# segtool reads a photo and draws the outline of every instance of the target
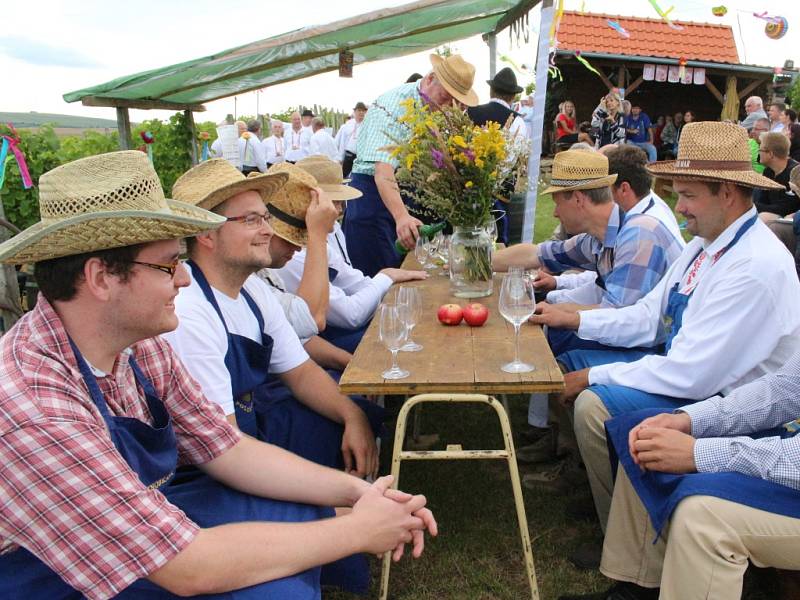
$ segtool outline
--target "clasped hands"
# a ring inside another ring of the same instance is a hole
[[[629,432],[629,451],[635,463],[645,470],[677,474],[693,473],[697,471],[694,455],[695,439],[691,434],[691,419],[687,413],[664,413],[645,419]]]

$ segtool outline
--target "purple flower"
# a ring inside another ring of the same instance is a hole
[[[473,150],[468,148],[463,150],[463,154],[472,162],[474,162],[475,158],[475,154]]]
[[[432,159],[435,165],[438,169],[442,169],[444,166],[444,154],[440,151],[432,147],[431,152]]]

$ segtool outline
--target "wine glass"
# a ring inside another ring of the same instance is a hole
[[[504,318],[513,324],[515,332],[515,356],[512,362],[502,365],[501,369],[505,372],[512,373],[525,373],[534,370],[534,366],[521,361],[519,355],[519,346],[520,326],[535,313],[535,302],[532,283],[524,274],[516,271],[505,275],[502,281],[499,302],[499,309]]]
[[[398,288],[396,299],[399,316],[405,324],[407,328],[407,342],[401,347],[401,351],[410,352],[414,352],[422,350],[423,346],[415,342],[410,338],[414,327],[420,318],[422,313],[421,292],[419,288],[408,286],[402,286]]]
[[[420,235],[417,239],[415,247],[415,257],[423,269],[427,269],[430,256],[431,246],[425,238],[424,236]]]
[[[409,371],[400,368],[397,362],[397,355],[399,350],[403,345],[407,338],[407,328],[405,324],[398,313],[398,308],[396,304],[381,304],[379,311],[379,339],[392,354],[392,364],[390,369],[383,371],[382,376],[385,379],[401,379],[409,376]]]
[[[496,244],[498,236],[497,224],[493,216],[491,216],[484,228],[494,244]]]
[[[442,263],[443,274],[449,275],[449,257],[450,237],[440,232],[436,236],[441,236],[437,243],[437,253]]]

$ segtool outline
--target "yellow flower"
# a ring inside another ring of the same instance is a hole
[[[466,148],[467,144],[463,137],[460,135],[456,135],[451,138],[451,139],[453,143],[462,148]]]
[[[412,169],[414,162],[417,158],[415,154],[411,153],[406,156],[406,168],[410,170]]]
[[[473,183],[472,181],[468,181],[465,183],[465,187],[468,188],[472,188],[474,184]]]

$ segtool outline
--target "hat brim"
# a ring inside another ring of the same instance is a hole
[[[222,203],[233,196],[246,191],[257,191],[261,196],[263,201],[267,203],[276,192],[281,189],[288,179],[288,175],[284,173],[271,173],[254,175],[219,188],[207,195],[198,202],[197,206],[206,210],[210,210]]]
[[[477,106],[479,103],[478,95],[471,87],[466,94],[459,91],[441,78],[437,78],[437,80],[446,90],[452,97],[465,105],[469,107]],[[438,55],[434,54],[430,56],[431,64],[435,67],[441,64],[444,59]]]
[[[695,181],[729,182],[751,188],[768,189],[776,190],[785,189],[783,185],[753,171],[733,171],[677,168],[676,160],[653,162],[646,166],[647,171],[653,176],[665,179]]]
[[[551,185],[542,192],[544,194],[551,194],[568,191],[576,191],[592,189],[597,189],[610,186],[616,182],[617,174],[613,174],[597,179],[576,181],[574,185],[561,186],[557,185]]]
[[[495,83],[493,80],[486,80],[486,82],[490,87],[490,88],[505,94],[517,94],[523,92],[524,88],[519,86],[513,87],[504,87],[500,84]]]
[[[363,193],[359,190],[346,185],[330,184],[318,184],[320,187],[332,201],[348,201],[357,199],[362,197]]]
[[[307,231],[298,228],[273,218],[271,222],[271,226],[275,235],[294,245],[298,246],[302,248],[307,246],[308,240]]]
[[[168,211],[107,211],[87,213],[54,222],[39,222],[0,245],[0,262],[8,264],[33,263],[68,256],[150,242],[191,237],[205,231],[218,228],[225,222],[225,218],[187,203],[167,199]]]

